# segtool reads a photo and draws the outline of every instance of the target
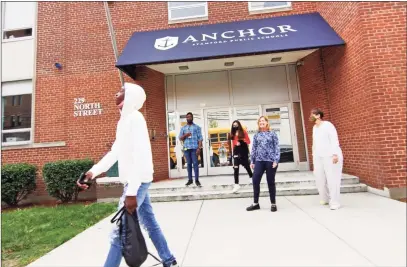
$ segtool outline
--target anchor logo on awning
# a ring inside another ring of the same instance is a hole
[[[174,37],[168,36],[162,38],[156,39],[154,47],[159,50],[167,50],[172,48],[176,46],[178,43],[179,38],[178,37]]]

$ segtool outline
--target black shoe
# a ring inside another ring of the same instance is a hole
[[[190,180],[184,185],[188,186],[192,184],[193,184],[192,180]]]
[[[165,267],[178,267],[178,264],[176,260],[175,260],[170,264],[172,265],[162,265]]]
[[[201,187],[203,186],[201,184],[198,180],[195,182],[196,186]]]
[[[276,204],[272,204],[271,207],[271,212],[276,212],[277,211],[277,207]]]
[[[253,205],[253,204],[246,209],[248,211],[260,210],[258,209],[260,209],[260,205],[259,204]]]

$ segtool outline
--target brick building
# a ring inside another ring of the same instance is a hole
[[[113,140],[119,113],[112,98],[121,85],[117,65],[127,74],[123,74],[125,81],[140,80],[147,93],[147,101],[142,110],[147,120],[152,142],[156,180],[180,177],[186,173],[176,136],[185,119],[184,114],[190,110],[203,129],[205,148],[200,158],[202,176],[231,173],[230,166],[223,166],[222,154],[226,133],[234,119],[240,119],[253,135],[257,117],[266,115],[279,135],[283,158],[279,171],[299,171],[312,169],[311,144],[312,125],[306,120],[312,107],[321,107],[326,113],[326,118],[336,125],[344,155],[344,172],[359,176],[362,182],[394,198],[405,198],[407,168],[406,143],[406,2],[252,2],[109,2],[107,13],[103,2],[57,2],[17,3],[5,2],[2,7],[2,117],[2,163],[27,162],[41,166],[48,161],[84,158],[101,159]],[[30,111],[14,112],[7,99],[21,96],[23,102],[31,98]],[[35,200],[45,199],[47,195],[40,173]],[[120,59],[116,62],[110,33],[113,29]],[[16,118],[20,113],[25,114],[22,123]]]

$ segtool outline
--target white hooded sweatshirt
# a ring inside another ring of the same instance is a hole
[[[154,170],[150,140],[146,122],[144,117],[140,111],[146,99],[146,95],[142,87],[135,84],[124,83],[125,93],[124,104],[121,113],[121,117],[117,125],[116,139],[110,151],[89,171],[93,173],[93,177],[97,176],[111,168],[116,161],[118,161],[119,178],[122,182],[127,184],[126,196],[136,196],[141,183],[147,183],[152,182]]]

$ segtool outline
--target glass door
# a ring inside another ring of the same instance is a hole
[[[179,134],[182,127],[187,124],[186,120],[186,116],[187,112],[172,112],[168,114],[168,128],[169,156],[170,178],[188,177],[187,166],[187,162],[183,152],[183,142],[179,140]],[[199,166],[199,172],[200,176],[207,176],[207,170],[205,167],[205,160],[206,152],[203,148],[199,157],[198,156]],[[194,118],[194,123],[200,126],[202,130],[202,134],[204,138],[204,123],[202,111],[192,111]],[[205,144],[204,140],[202,144]]]
[[[297,150],[294,133],[295,133],[293,117],[292,117],[290,104],[283,105],[267,105],[263,106],[263,115],[269,119],[269,123],[272,130],[275,131],[279,139],[280,147],[280,158],[279,171],[283,171],[298,170],[298,153],[295,152],[299,150]]]
[[[228,139],[228,135],[230,131],[232,122],[231,117],[231,108],[223,108],[221,109],[210,109],[205,111],[205,122],[206,130],[204,139],[206,139],[205,145],[207,153],[208,171],[208,175],[234,174],[233,173],[231,157],[231,151]]]

